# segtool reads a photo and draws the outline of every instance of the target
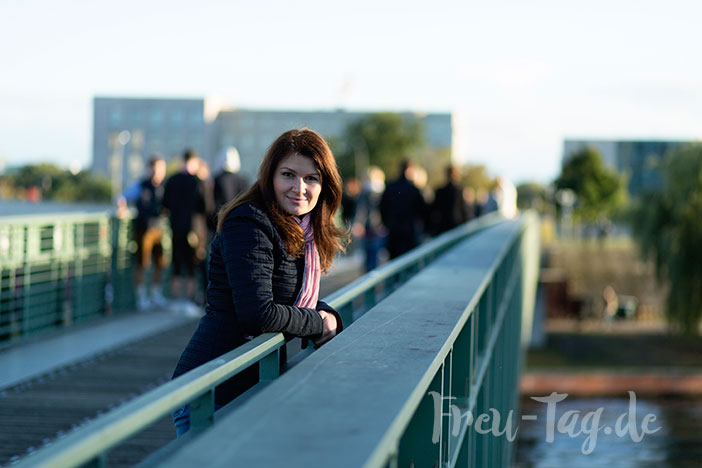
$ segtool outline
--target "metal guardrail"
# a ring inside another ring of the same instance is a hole
[[[533,307],[538,268],[538,224],[533,216],[491,227],[462,242],[377,305],[345,331],[202,434],[149,466],[186,467],[197,465],[212,467],[247,466],[284,467],[332,466],[339,467],[511,467],[514,447],[503,430],[514,433],[518,415],[518,383],[523,355],[520,329],[529,327],[527,310]]]
[[[104,314],[105,308],[105,289],[111,272],[111,256],[115,249],[111,242],[112,221],[108,211],[92,213],[60,213],[48,215],[14,216],[1,217],[0,230],[0,343],[24,337],[47,329],[65,326]]]
[[[260,363],[259,381],[265,382],[277,378],[280,366],[280,347],[285,343],[283,333],[268,333],[259,336],[250,342],[170,382],[95,420],[63,438],[31,455],[19,463],[17,467],[50,467],[105,466],[107,451],[127,438],[143,429],[161,417],[186,404],[191,404],[191,431],[196,432],[214,424],[214,389],[218,385],[256,362]],[[437,237],[408,253],[358,279],[323,300],[339,311],[346,326],[407,281],[415,274],[453,246],[485,228],[500,222],[501,218],[496,215],[487,215]]]
[[[0,216],[0,347],[10,346],[15,341],[32,335],[91,319],[116,313],[135,310],[134,270],[136,243],[133,237],[133,223],[131,218],[116,218],[110,209],[93,210],[88,212],[69,212],[70,205],[62,205],[60,213]],[[170,256],[170,232],[166,230],[163,237],[164,254]]]

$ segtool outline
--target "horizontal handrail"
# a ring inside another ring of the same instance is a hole
[[[74,467],[95,459],[110,448],[146,427],[153,422],[235,375],[240,371],[261,360],[284,344],[285,340],[283,333],[266,333],[243,345],[139,397],[127,404],[87,424],[64,438],[29,456],[20,463],[18,467]],[[467,223],[443,234],[354,281],[322,300],[337,309],[351,305],[352,301],[366,292],[423,261],[427,256],[438,255],[461,240],[481,230],[500,222],[503,218],[496,214],[490,214]]]
[[[278,349],[285,343],[282,333],[267,333],[257,337],[234,350],[211,361],[133,400],[86,425],[26,459],[17,466],[23,466],[59,468],[79,466],[93,459],[108,447],[115,445],[177,408],[181,407],[207,389],[222,383],[235,373],[244,369],[268,355],[272,351]]]
[[[498,213],[491,213],[455,228],[436,237],[390,262],[386,263],[329,295],[324,301],[334,308],[341,308],[362,294],[416,264],[428,255],[445,250],[464,238],[496,223],[504,219]]]
[[[49,213],[26,214],[18,215],[0,215],[3,224],[7,225],[12,224],[20,224],[43,225],[53,224],[57,221],[72,221],[70,220],[81,221],[110,218],[113,214],[112,210],[108,209],[83,212]]]

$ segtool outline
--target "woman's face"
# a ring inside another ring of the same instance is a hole
[[[299,217],[312,211],[317,204],[322,188],[321,176],[314,162],[311,158],[297,154],[291,154],[282,160],[276,169],[273,180],[274,190],[277,202],[286,213]]]

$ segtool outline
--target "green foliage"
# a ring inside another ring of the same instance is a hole
[[[467,164],[461,167],[461,182],[464,187],[469,187],[475,190],[483,189],[487,190],[491,189],[495,181],[489,174],[486,167],[483,165],[475,165]]]
[[[632,222],[634,233],[640,243],[644,256],[654,258],[658,279],[669,286],[667,301],[667,315],[670,322],[686,333],[695,334],[699,332],[699,326],[702,314],[702,144],[698,143],[680,148],[667,157],[662,168],[663,174],[663,186],[659,191],[648,193],[641,198],[633,212]]]
[[[358,120],[347,127],[344,140],[345,145],[338,155],[339,166],[344,177],[355,176],[362,178],[361,172],[369,165],[379,166],[385,173],[391,177],[396,173],[398,164],[401,159],[410,157],[413,152],[418,150],[425,146],[425,141],[423,125],[421,121],[415,118],[405,118],[402,114],[392,113],[375,113]]]
[[[536,182],[528,182],[520,184],[516,187],[518,195],[517,200],[518,207],[520,210],[535,209],[542,213],[545,211],[546,199],[546,188],[542,185]]]
[[[561,174],[555,182],[556,189],[571,189],[577,197],[574,214],[585,221],[594,221],[603,216],[610,218],[627,203],[627,194],[623,177],[605,167],[598,151],[592,148],[586,148],[572,156],[563,168]]]
[[[93,175],[86,171],[81,171],[76,174],[52,164],[42,163],[20,167],[17,171],[0,176],[0,182],[5,188],[4,193],[20,198],[26,190],[35,187],[39,189],[43,199],[70,202],[82,201],[99,202],[109,202],[111,198],[111,185],[108,179],[99,176]]]
[[[429,185],[435,189],[446,183],[446,168],[451,162],[451,148],[437,148],[426,146],[423,149],[413,153],[413,161],[418,164],[426,170],[428,177]]]

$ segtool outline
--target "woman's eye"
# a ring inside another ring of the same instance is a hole
[[[319,180],[319,178],[315,176],[308,176],[307,179],[312,182],[318,182]]]
[[[291,177],[294,175],[291,172],[287,171],[286,171],[281,174],[285,177]]]

